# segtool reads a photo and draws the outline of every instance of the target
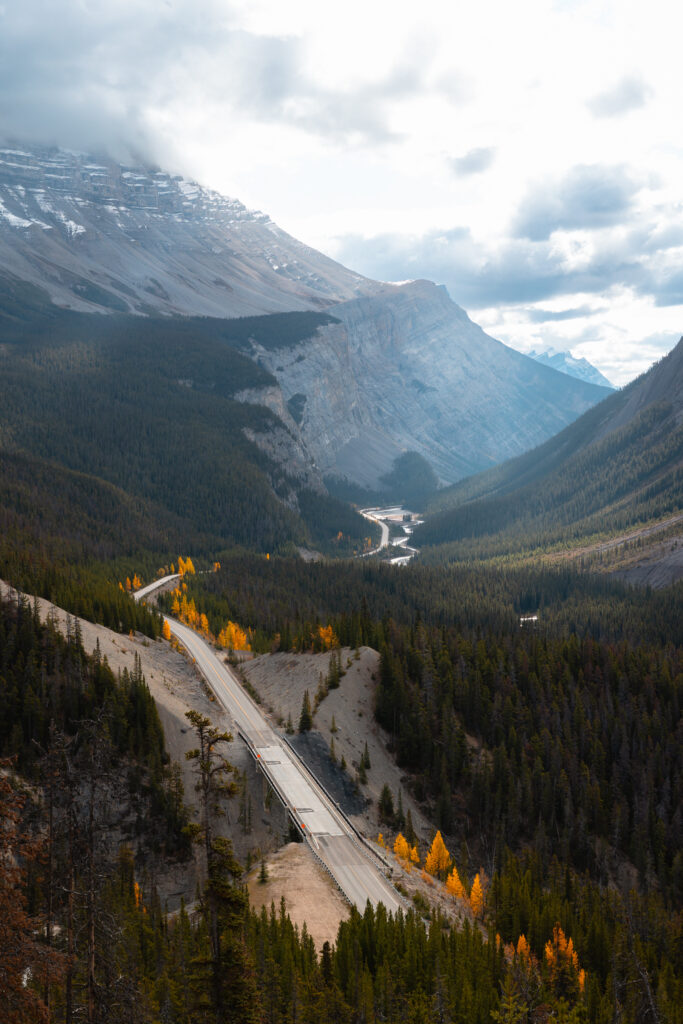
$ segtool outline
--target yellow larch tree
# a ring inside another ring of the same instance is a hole
[[[451,863],[451,856],[445,845],[440,831],[437,831],[428,854],[425,860],[425,870],[430,874],[437,877],[441,877],[445,875]]]
[[[137,591],[142,585],[142,581],[140,577],[135,572],[132,582],[132,590]]]
[[[165,639],[170,641],[171,637],[171,633],[170,626],[167,620],[164,621],[162,628],[162,634]]]
[[[226,649],[237,650],[250,650],[251,648],[246,631],[236,623],[229,621],[226,625],[220,632],[218,636],[218,641],[219,645]]]
[[[323,651],[327,651],[334,647],[338,647],[338,639],[335,634],[332,625],[325,626],[319,625],[317,629],[318,638],[317,639],[316,647],[320,647]]]
[[[475,876],[472,886],[470,896],[470,905],[475,918],[481,917],[484,909],[484,894],[480,879],[479,872]]]
[[[567,938],[560,925],[556,923],[553,930],[553,938],[545,944],[545,959],[552,986],[559,993],[565,996],[583,992],[585,984],[585,972],[580,967],[578,957],[571,938]]]
[[[454,864],[452,869],[446,880],[446,887],[448,892],[455,898],[461,900],[466,900],[467,898],[466,892],[455,865]]]
[[[417,844],[416,844],[410,848],[410,858],[411,862],[417,866],[420,862],[420,859]]]
[[[399,862],[409,873],[411,869],[411,849],[409,844],[403,835],[399,832],[394,844],[393,850]]]

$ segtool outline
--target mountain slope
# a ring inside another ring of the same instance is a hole
[[[70,542],[77,533],[90,557],[97,557],[98,545],[92,545],[94,505],[101,504],[103,531],[108,532],[111,502],[128,521],[132,548],[175,549],[180,535],[194,551],[214,552],[230,544],[270,552],[293,542],[326,546],[341,532],[349,546],[367,535],[367,523],[328,495],[294,429],[267,408],[234,401],[239,389],[275,386],[272,376],[239,351],[248,335],[268,341],[270,330],[280,336],[304,336],[330,317],[315,313],[282,314],[249,320],[228,321],[199,318],[152,318],[118,314],[107,317],[57,310],[26,285],[9,285],[8,314],[0,316],[0,455],[4,455],[2,506],[9,521],[35,519],[28,532]],[[52,514],[51,490],[72,494],[76,508],[68,520]],[[33,507],[24,497],[28,466],[37,466]]]
[[[297,241],[275,225],[268,216],[188,181],[146,169],[132,168],[59,149],[35,147],[30,150],[0,149],[0,264],[9,275],[44,288],[56,304],[82,311],[156,313],[228,317],[317,308],[378,289],[377,285]]]
[[[671,353],[625,389],[614,394],[543,445],[521,457],[442,492],[434,502],[432,518],[414,534],[418,546],[461,542],[461,553],[470,541],[479,539],[478,549],[501,553],[519,544],[545,544],[625,527],[676,512],[683,506],[683,338]]]
[[[271,375],[231,389],[231,399],[269,407],[321,474],[375,489],[395,471],[396,460],[410,451],[424,458],[443,481],[451,482],[518,454],[549,437],[605,396],[605,390],[555,372],[485,335],[449,297],[444,289],[420,280],[401,287],[367,280],[289,237],[266,217],[198,186],[160,172],[129,168],[65,151],[38,149],[0,151],[0,269],[4,331],[28,330],[38,302],[38,320],[62,310],[109,315],[111,334],[121,328],[120,316],[134,314],[141,320],[162,314],[176,321],[195,314],[221,319],[296,311],[335,314],[292,331],[290,322],[273,321],[263,333],[250,321],[236,347]],[[289,462],[290,441],[271,419],[270,426],[249,435],[264,453]],[[191,349],[198,323],[186,328],[185,343]],[[48,313],[35,288],[52,302],[52,314]],[[144,330],[132,328],[144,346]]]
[[[452,481],[520,453],[556,432],[608,393],[605,389],[572,379],[541,365],[486,335],[449,297],[445,289],[423,280],[400,286],[386,286],[382,293],[336,305],[333,311],[336,322],[321,327],[315,336],[301,344],[268,352],[255,344],[253,356],[277,378],[286,401],[298,403],[301,434],[321,471],[375,488],[402,451],[415,451],[426,458],[441,477]]]

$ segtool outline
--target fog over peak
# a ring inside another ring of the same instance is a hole
[[[466,11],[445,11],[439,0],[399,9],[387,0],[346,0],[345,5],[299,0],[283,5],[275,0],[123,0],[115,5],[98,0],[27,0],[0,5],[0,139],[66,147],[179,173],[269,212],[288,232],[382,280],[428,277],[446,285],[455,300],[477,312],[491,332],[524,350],[548,343],[554,330],[564,348],[580,342],[589,327],[595,348],[589,357],[620,383],[646,368],[653,337],[671,348],[682,331],[683,293],[680,269],[683,252],[682,151],[670,134],[679,112],[677,38],[657,30],[668,8],[659,0],[625,19],[618,4],[603,4],[599,17],[587,6],[539,1],[527,20],[502,0],[489,0]],[[534,303],[558,316],[526,315]],[[585,317],[563,317],[562,309],[587,309]],[[634,357],[633,338],[643,338],[642,358]],[[562,37],[561,51],[546,43]]]

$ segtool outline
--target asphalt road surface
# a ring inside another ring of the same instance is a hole
[[[263,770],[301,830],[310,847],[325,866],[346,897],[362,912],[369,900],[373,906],[383,902],[388,911],[395,914],[402,905],[401,898],[382,872],[380,866],[364,850],[344,816],[320,786],[306,767],[282,741],[244,690],[230,668],[206,641],[188,627],[171,618],[167,618],[171,631],[188,651],[219,701],[230,714]],[[166,581],[170,576],[137,592],[135,596],[138,600]]]

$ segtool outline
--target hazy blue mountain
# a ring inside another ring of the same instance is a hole
[[[613,385],[600,371],[584,358],[575,358],[570,351],[555,351],[551,349],[543,352],[530,351],[529,356],[538,361],[570,376],[604,387],[613,389]]]

